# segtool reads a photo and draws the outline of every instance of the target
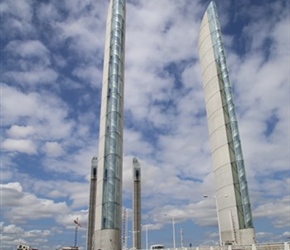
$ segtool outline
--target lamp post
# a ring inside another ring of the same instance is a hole
[[[220,221],[218,209],[218,202],[217,200],[221,198],[226,198],[229,196],[227,195],[226,195],[218,197],[216,195],[214,196],[209,196],[205,194],[205,195],[202,196],[205,198],[213,198],[215,201],[216,208],[217,214],[218,225],[219,237],[219,245],[222,246],[223,244],[221,234]]]
[[[148,225],[145,225],[146,233],[146,250],[148,250]]]
[[[176,247],[175,240],[175,219],[174,215],[163,214],[166,216],[171,216],[172,218],[172,224],[173,238],[173,249],[177,248]]]
[[[132,246],[133,245],[132,249],[135,250],[139,250],[137,248],[137,244],[135,234],[139,233],[141,231],[128,231],[132,233],[132,244],[133,242]]]
[[[141,224],[142,228],[142,232],[144,227],[145,227],[145,231],[146,243],[146,248],[144,249],[148,250],[149,249],[148,246],[148,225],[149,225],[151,224],[147,224],[145,225]]]

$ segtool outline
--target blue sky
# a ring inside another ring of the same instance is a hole
[[[16,244],[25,243],[40,249],[50,249],[74,244],[74,219],[78,217],[82,226],[79,230],[78,244],[84,249],[86,238],[90,161],[98,153],[98,135],[105,24],[108,1],[85,0],[63,1],[4,0],[0,2],[1,18],[1,219],[1,250],[15,249]],[[131,230],[132,163],[133,157],[137,157],[142,167],[142,224],[147,225],[150,243],[161,243],[172,247],[172,230],[171,219],[163,214],[176,215],[176,243],[180,244],[179,231],[183,230],[184,245],[217,244],[218,238],[215,205],[214,199],[204,199],[203,194],[214,195],[212,167],[197,47],[198,33],[201,19],[209,1],[141,0],[129,0],[127,4],[125,91],[123,202],[129,213],[128,230]],[[285,241],[290,235],[289,104],[290,97],[289,84],[289,5],[284,1],[242,1],[216,0],[224,39],[231,82],[233,86],[257,238],[258,242]],[[128,232],[128,246],[132,245],[131,238]],[[145,248],[145,231],[143,231],[143,245]]]

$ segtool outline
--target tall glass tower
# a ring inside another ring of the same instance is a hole
[[[97,182],[97,190],[95,220],[95,234],[94,249],[121,250],[122,210],[122,177],[123,143],[123,115],[124,93],[124,67],[125,45],[125,27],[126,5],[125,0],[110,0],[107,18],[103,73],[100,122],[98,163]]]
[[[215,186],[216,193],[215,196],[217,206],[220,238],[221,244],[251,244],[255,242],[255,237],[252,219],[251,208],[248,191],[246,176],[239,132],[235,112],[233,97],[227,69],[226,60],[219,22],[215,3],[211,1],[203,17],[200,29],[198,49],[202,72],[203,86],[205,98],[208,125],[212,158],[214,170]]]

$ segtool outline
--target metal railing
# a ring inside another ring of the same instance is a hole
[[[219,246],[208,246],[190,247],[186,247],[168,248],[164,248],[164,250],[290,250],[290,242],[280,242],[278,243],[259,243],[251,245],[239,245]],[[149,249],[139,249],[142,250],[151,250]]]

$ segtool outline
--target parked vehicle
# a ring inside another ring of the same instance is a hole
[[[150,250],[154,250],[159,249],[157,250],[161,249],[165,249],[164,245],[158,244],[154,244],[156,245],[151,245],[150,248]]]

